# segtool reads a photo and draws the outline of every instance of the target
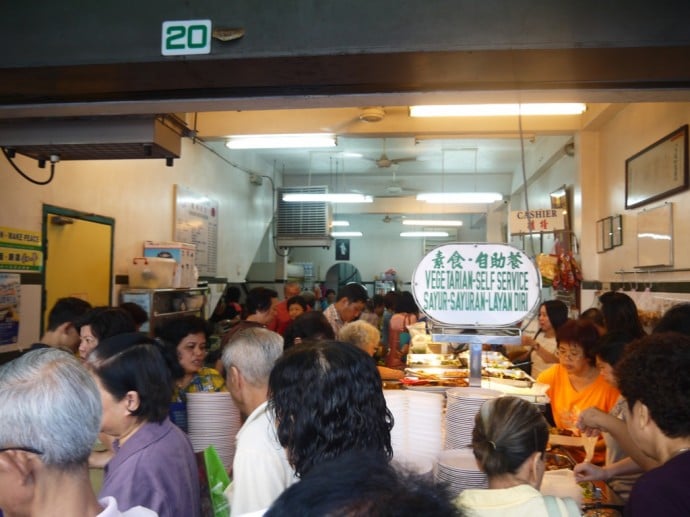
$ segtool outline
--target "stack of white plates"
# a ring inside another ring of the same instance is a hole
[[[395,457],[403,456],[407,450],[408,445],[407,441],[408,401],[407,392],[402,390],[384,390],[384,395],[388,409],[392,413],[394,420],[394,424],[391,433],[391,442]]]
[[[436,480],[445,483],[454,497],[466,489],[473,488],[488,488],[488,480],[485,474],[481,472],[477,464],[471,449],[448,450],[442,451],[439,455],[435,475]]]
[[[208,446],[213,445],[227,470],[231,469],[235,451],[235,437],[241,425],[240,413],[228,392],[201,392],[187,394],[188,434],[195,453],[205,450]]]
[[[474,387],[450,388],[446,393],[447,397],[445,437],[444,449],[462,449],[469,446],[471,442],[475,416],[484,402],[497,397],[502,396],[502,392],[488,389]]]
[[[445,398],[442,394],[407,391],[408,400],[407,443],[407,454],[411,457],[421,456],[434,460],[442,449],[442,438],[443,410],[445,402]]]
[[[423,459],[434,461],[438,453],[442,448],[442,431],[444,398],[443,394],[410,391],[404,390],[385,390],[384,394],[388,408],[394,416],[394,426],[391,432],[391,441],[395,459],[401,462],[408,462],[427,466],[428,462]]]

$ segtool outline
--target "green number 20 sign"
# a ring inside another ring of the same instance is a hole
[[[211,50],[211,20],[186,20],[184,21],[167,21],[162,23],[162,55],[178,55],[209,54]]]

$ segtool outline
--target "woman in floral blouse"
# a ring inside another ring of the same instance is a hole
[[[169,357],[173,380],[173,387],[172,402],[186,402],[186,393],[227,391],[224,379],[217,370],[203,366],[207,351],[207,342],[209,335],[209,328],[206,321],[196,316],[184,316],[170,321],[156,331],[156,335],[161,341]]]

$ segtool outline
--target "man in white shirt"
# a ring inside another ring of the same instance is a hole
[[[263,328],[246,328],[233,335],[224,350],[222,359],[226,374],[226,383],[233,399],[246,421],[238,432],[233,468],[233,481],[226,490],[232,515],[239,515],[267,508],[289,486],[297,480],[293,470],[288,461],[285,451],[278,441],[273,413],[267,408],[269,374],[283,351],[283,338],[278,334]]]
[[[336,301],[332,304],[324,311],[324,315],[331,325],[336,336],[345,324],[358,318],[364,309],[368,298],[367,290],[361,285],[356,283],[349,283],[339,290]]]

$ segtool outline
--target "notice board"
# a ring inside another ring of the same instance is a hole
[[[196,244],[196,265],[200,276],[217,276],[218,222],[219,206],[218,202],[205,195],[197,193],[186,187],[175,185],[175,223],[173,240],[180,242]]]

